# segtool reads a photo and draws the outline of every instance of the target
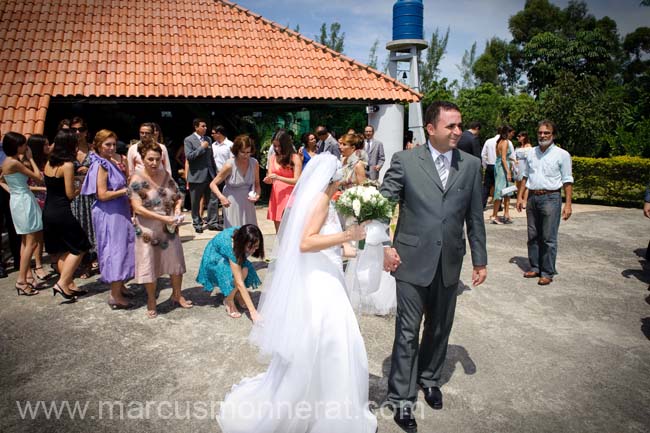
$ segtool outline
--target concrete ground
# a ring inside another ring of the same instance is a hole
[[[573,218],[561,224],[558,263],[559,274],[551,286],[541,287],[521,275],[527,261],[525,219],[516,213],[513,225],[487,225],[489,262],[488,282],[477,288],[465,287],[460,293],[444,374],[444,410],[434,412],[422,403],[417,414],[421,432],[650,432],[650,311],[648,285],[650,278],[643,255],[648,241],[650,222],[637,210],[575,205]],[[128,311],[112,311],[106,306],[107,288],[91,280],[86,285],[91,294],[71,305],[45,291],[35,297],[15,296],[15,273],[0,282],[0,432],[219,432],[214,416],[219,402],[236,381],[266,370],[246,339],[252,324],[247,318],[229,319],[220,303],[221,295],[203,292],[194,280],[205,243],[215,232],[195,236],[189,225],[182,229],[187,271],[183,283],[184,295],[195,302],[193,310],[171,309],[169,281],[165,279],[159,301],[159,319],[145,319],[145,298],[142,292],[136,299],[138,307]],[[382,402],[385,396],[393,333],[393,317],[361,316],[359,320],[369,357],[371,401]],[[399,432],[387,411],[379,412],[379,432]],[[266,235],[267,251],[273,246],[273,226],[265,220],[265,209],[259,210],[259,220]],[[468,255],[461,279],[468,282],[471,268]]]

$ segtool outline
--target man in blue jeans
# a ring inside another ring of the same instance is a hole
[[[557,240],[560,218],[568,220],[571,215],[572,189],[573,179],[570,153],[554,145],[554,138],[556,131],[554,123],[548,120],[543,120],[538,125],[538,146],[531,150],[525,164],[523,174],[523,181],[518,192],[517,209],[520,213],[525,206],[527,216],[528,246],[528,253],[531,269],[523,274],[525,278],[539,278],[538,285],[549,285],[556,273]],[[526,190],[529,191],[528,200],[524,207],[523,197]],[[562,187],[565,193],[565,206],[562,210]]]

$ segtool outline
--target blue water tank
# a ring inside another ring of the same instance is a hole
[[[393,40],[412,39],[423,39],[423,14],[424,6],[422,0],[398,0],[393,7]]]

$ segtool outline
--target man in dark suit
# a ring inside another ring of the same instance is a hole
[[[374,127],[370,125],[367,125],[364,130],[364,149],[368,155],[368,167],[367,165],[368,177],[371,180],[377,180],[379,177],[379,173],[385,161],[384,149],[381,141],[374,139]]]
[[[208,215],[207,228],[213,230],[218,230],[216,208],[217,210],[218,201],[215,195],[211,193],[209,185],[216,174],[216,169],[211,147],[211,142],[210,138],[206,136],[207,128],[206,122],[202,119],[194,119],[193,124],[195,132],[184,139],[184,147],[185,153],[189,166],[189,172],[187,176],[190,192],[192,221],[194,228],[197,233],[203,233],[203,224],[202,217],[199,212],[200,201],[201,197],[205,197],[205,203],[208,203]]]
[[[321,125],[316,128],[316,135],[319,140],[318,144],[318,153],[328,152],[340,159],[341,156],[338,143],[336,139],[331,135],[326,127]]]
[[[481,146],[480,142],[479,137],[481,126],[480,122],[475,121],[470,123],[467,130],[463,132],[458,142],[457,147],[460,150],[464,151],[477,157],[477,158],[481,158]]]
[[[393,405],[395,422],[408,431],[416,431],[417,427],[413,412],[413,405],[417,399],[418,386],[423,389],[426,402],[434,409],[442,409],[441,376],[455,311],[458,284],[466,245],[463,228],[466,223],[473,264],[472,283],[475,287],[482,283],[487,275],[486,235],[483,217],[480,160],[457,150],[456,145],[461,134],[461,114],[457,106],[448,102],[436,101],[427,109],[424,121],[429,138],[427,145],[394,154],[390,167],[385,174],[380,191],[386,197],[400,203],[400,211],[392,247],[386,247],[384,253],[384,269],[392,272],[397,284],[397,310],[395,334],[388,387],[388,399]],[[422,341],[418,342],[421,319],[424,314],[425,320]]]

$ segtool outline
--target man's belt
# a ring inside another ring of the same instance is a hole
[[[547,190],[541,189],[539,190],[529,190],[529,193],[531,193],[535,195],[544,195],[553,193],[560,192],[561,189],[551,190]]]

